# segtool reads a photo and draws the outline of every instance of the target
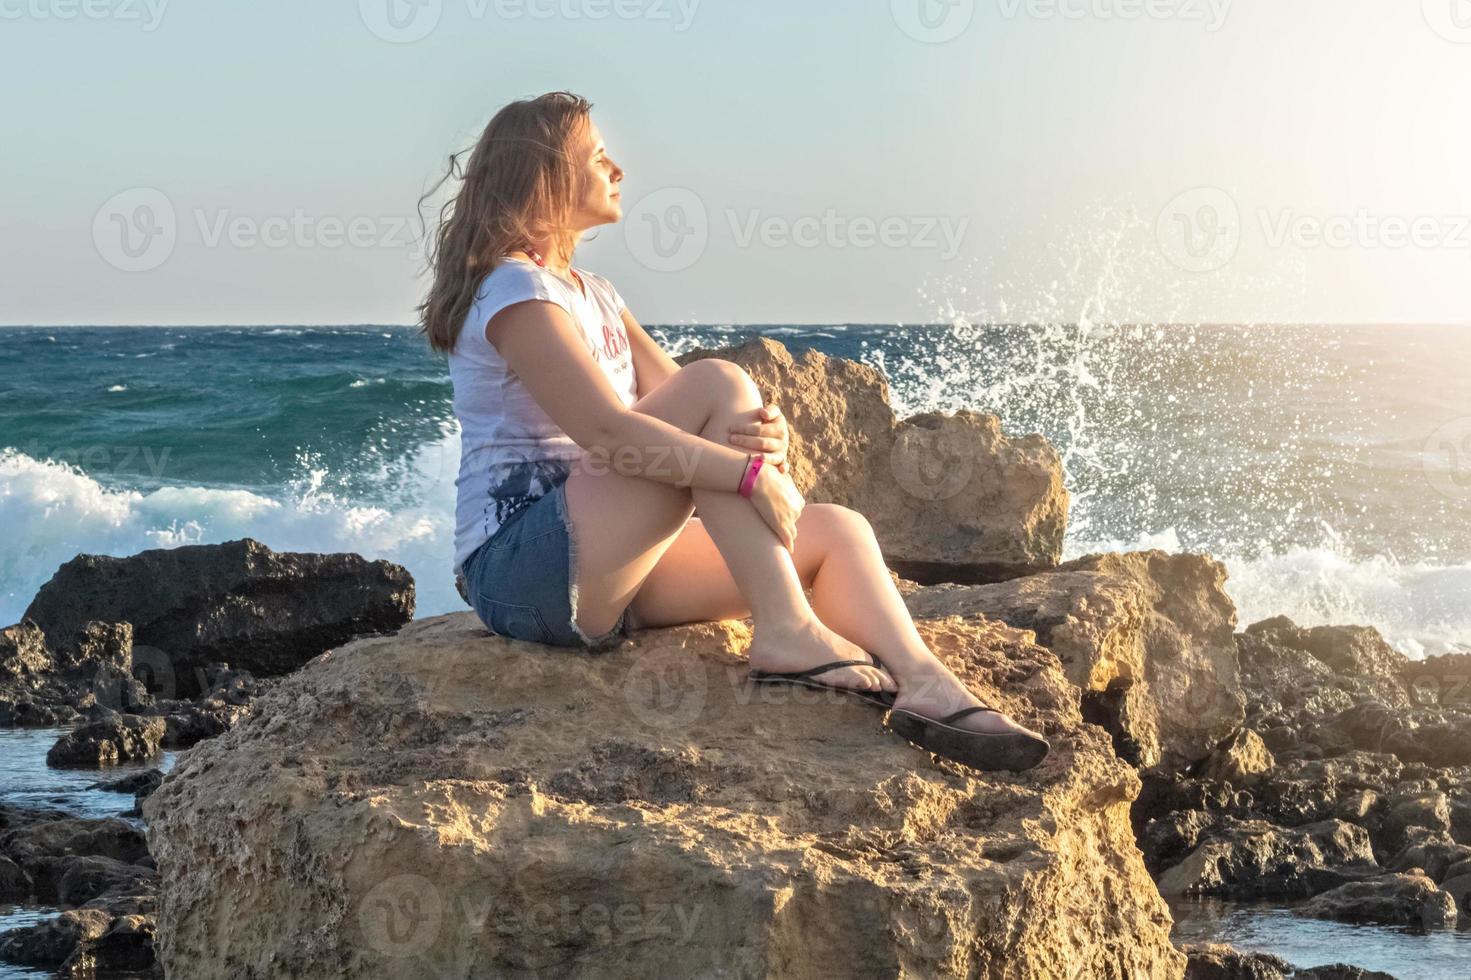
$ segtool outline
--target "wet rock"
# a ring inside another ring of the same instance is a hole
[[[1266,953],[1241,951],[1225,944],[1193,944],[1181,948],[1189,958],[1185,980],[1396,980],[1391,975],[1340,964],[1300,969],[1279,958]]]
[[[1144,870],[1128,819],[1139,778],[1080,715],[1078,694],[1051,653],[1014,628],[957,616],[920,622],[921,635],[981,696],[1046,732],[1055,747],[1047,762],[1025,774],[982,773],[930,756],[886,731],[881,714],[848,698],[751,688],[744,653],[750,631],[737,621],[641,631],[621,650],[590,656],[490,637],[469,613],[419,620],[394,637],[365,639],[333,651],[272,688],[250,719],[187,752],[143,807],[160,873],[159,958],[171,976],[251,978],[270,974],[423,977],[545,973],[679,976],[765,974],[776,962],[787,975],[829,975],[834,949],[884,975],[1051,975],[1059,963],[1081,964],[1099,976],[1179,977],[1185,962],[1168,941],[1168,912]],[[414,907],[416,928],[387,914]]]
[[[1293,910],[1298,914],[1310,917],[1389,924],[1429,929],[1454,928],[1458,918],[1456,903],[1450,894],[1440,889],[1422,872],[1383,875],[1363,881],[1349,883],[1321,894]]]
[[[1244,821],[1222,817],[1192,853],[1157,878],[1162,895],[1213,896],[1232,898],[1305,897],[1349,881],[1364,878],[1380,872],[1365,830],[1333,819],[1297,828],[1282,828],[1263,821]]]
[[[100,721],[92,723],[64,734],[47,753],[47,764],[54,767],[97,767],[150,759],[159,754],[166,727],[161,718],[132,715],[115,715]]]
[[[209,682],[207,691],[194,701],[166,700],[156,702],[146,713],[162,717],[168,727],[162,745],[171,749],[187,748],[206,738],[214,737],[228,730],[249,714],[256,699],[275,682],[275,678],[256,678],[247,671],[234,670],[223,664],[215,664],[203,673]]]
[[[149,769],[139,772],[133,773],[111,780],[104,780],[93,784],[93,788],[100,789],[105,791],[146,796],[157,788],[163,777],[163,773],[157,769]]]
[[[907,579],[928,583],[997,581],[1054,567],[1060,559],[1069,510],[1059,455],[1041,435],[1006,436],[996,417],[963,410],[951,415],[930,412],[897,422],[888,402],[888,386],[881,372],[870,366],[808,350],[795,358],[782,344],[760,337],[737,347],[693,350],[677,359],[683,364],[714,356],[738,364],[766,391],[785,393],[781,406],[791,429],[787,463],[794,482],[809,502],[836,502],[856,509],[869,520],[889,566]]]
[[[62,861],[64,868],[58,880],[56,901],[63,905],[82,905],[107,893],[115,891],[151,891],[157,874],[150,869],[102,856],[84,855],[67,858]]]
[[[1266,953],[1241,951],[1223,943],[1190,944],[1181,948],[1189,958],[1184,980],[1285,980],[1292,975],[1292,966],[1284,960]]]
[[[1451,828],[1451,818],[1448,798],[1445,793],[1436,792],[1404,800],[1392,802],[1376,837],[1376,841],[1388,853],[1397,853],[1413,843],[1412,832],[1415,828],[1423,828],[1437,834],[1449,835]]]
[[[158,681],[161,698],[194,697],[204,687],[194,673],[215,662],[227,662],[262,676],[292,671],[327,649],[356,635],[394,631],[413,616],[414,582],[404,568],[384,561],[370,562],[357,555],[278,553],[249,538],[222,544],[150,550],[125,558],[82,554],[63,565],[39,591],[25,614],[42,629],[53,649],[74,635],[85,622],[97,619],[132,623],[134,643],[163,651]]]
[[[87,621],[52,652],[39,626],[28,620],[0,631],[0,725],[30,727],[69,725],[100,712],[127,710],[151,703],[147,688],[132,675],[133,657],[131,627],[126,623]]]
[[[76,857],[83,856],[103,856],[124,864],[134,864],[147,856],[148,851],[142,831],[126,821],[114,818],[96,819],[46,814],[18,822],[0,833],[0,853],[24,870],[31,878],[39,901],[53,904],[59,901],[60,880]]]
[[[61,967],[80,946],[100,939],[111,927],[111,918],[104,909],[85,908],[65,911],[51,919],[32,927],[8,931],[0,940],[0,960],[27,966],[54,969]]]
[[[1120,756],[1152,773],[1179,771],[1203,758],[1240,728],[1244,715],[1234,636],[1235,609],[1224,589],[1225,567],[1205,556],[1146,552],[1092,555],[1062,565],[1054,571],[991,585],[971,586],[945,585],[913,590],[904,599],[916,618],[953,613],[990,617],[1035,633],[1040,643],[1057,653],[1071,680],[1085,692],[1084,715],[1110,732]]]
[[[67,910],[34,926],[12,930],[0,936],[0,960],[57,971],[56,976],[65,980],[90,980],[95,977],[126,976],[130,978],[162,977],[154,956],[155,925],[151,898],[127,896],[123,898],[94,900],[79,908]]]
[[[1461,918],[1471,919],[1471,868],[1464,872],[1447,876],[1440,884],[1441,890],[1450,895],[1457,904]]]
[[[0,902],[25,902],[34,892],[34,883],[28,873],[8,857],[0,856]]]

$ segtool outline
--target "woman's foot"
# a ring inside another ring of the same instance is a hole
[[[872,663],[874,659],[861,648],[842,637],[814,618],[803,624],[787,628],[764,625],[756,630],[748,651],[751,669],[771,673],[785,673],[803,671],[837,660],[857,660]],[[896,692],[897,684],[887,672],[877,667],[855,667],[834,668],[820,676],[820,683],[827,686],[865,691]]]
[[[938,720],[965,708],[985,705],[964,684],[936,660],[932,667],[921,673],[913,672],[903,675],[894,707],[931,719]],[[1025,727],[999,711],[975,712],[953,723],[953,727],[989,734],[1017,733],[1042,738],[1040,734]]]

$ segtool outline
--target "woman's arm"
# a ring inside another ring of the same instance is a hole
[[[636,375],[637,395],[641,398],[648,394],[679,370],[680,365],[672,359],[644,329],[625,306],[621,315],[631,348]]]

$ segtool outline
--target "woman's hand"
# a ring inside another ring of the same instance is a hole
[[[772,466],[785,474],[789,432],[785,417],[775,404],[769,403],[760,408],[743,414],[739,422],[730,426],[730,444],[738,448],[762,454],[765,458],[765,465]]]
[[[783,545],[790,551],[794,551],[797,532],[797,521],[805,504],[804,499],[789,476],[764,462],[757,475],[750,499],[766,523],[776,534]]]

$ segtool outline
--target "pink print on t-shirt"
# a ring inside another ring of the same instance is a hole
[[[621,324],[616,329],[616,334],[612,327],[605,323],[602,329],[604,342],[601,348],[594,348],[595,361],[622,359],[629,349],[629,343],[625,329]]]

